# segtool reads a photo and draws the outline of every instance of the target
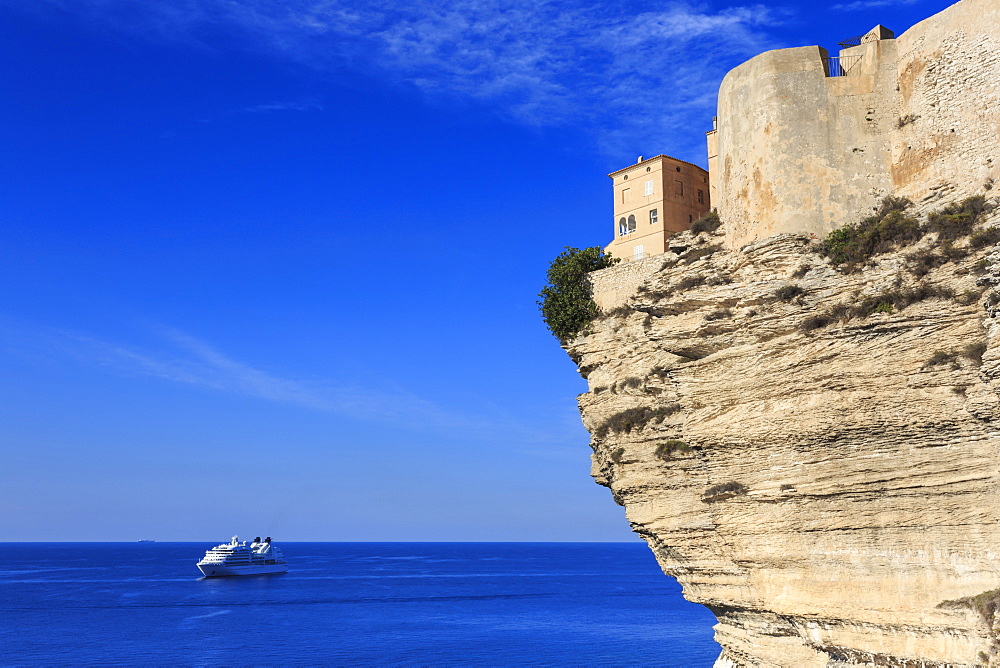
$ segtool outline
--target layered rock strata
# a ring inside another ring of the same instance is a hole
[[[1000,588],[1000,421],[1000,329],[993,317],[1000,274],[992,274],[987,257],[1000,263],[1000,252],[987,248],[927,270],[934,242],[878,258],[877,263],[855,274],[843,274],[814,252],[810,239],[786,233],[734,251],[720,249],[721,237],[675,236],[674,252],[661,256],[628,298],[620,294],[589,332],[566,346],[590,387],[578,400],[584,421],[592,435],[593,475],[623,507],[634,530],[648,542],[664,571],[682,583],[685,598],[708,606],[717,616],[716,637],[724,649],[716,666],[975,666],[997,661],[993,590]]]

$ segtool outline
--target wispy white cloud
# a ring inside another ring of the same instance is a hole
[[[856,0],[848,3],[841,3],[831,6],[831,10],[842,11],[856,11],[890,6],[913,5],[922,0]]]
[[[260,104],[247,107],[241,110],[246,113],[267,113],[289,111],[320,111],[324,107],[316,100],[309,99],[307,100],[291,101]]]
[[[352,419],[462,437],[471,440],[485,440],[500,435],[527,443],[553,445],[579,438],[579,422],[574,418],[561,422],[548,415],[545,423],[538,425],[493,407],[485,407],[477,414],[446,408],[434,402],[397,387],[365,387],[324,379],[304,379],[294,378],[237,360],[205,342],[177,329],[161,328],[156,331],[153,346],[126,345],[87,335],[4,319],[0,323],[0,351],[40,363],[70,359],[86,365],[96,365],[119,374],[150,377],[218,392],[296,406]]]
[[[242,395],[370,421],[381,421],[448,431],[468,431],[491,426],[487,421],[447,411],[433,403],[405,391],[365,388],[328,381],[291,379],[231,358],[208,344],[178,330],[163,329],[161,335],[168,348],[157,351],[146,351],[79,335],[70,335],[63,341],[71,345],[73,354],[127,373],[137,373],[223,392]]]
[[[267,51],[324,71],[364,71],[384,81],[416,87],[436,101],[484,103],[512,120],[536,126],[571,126],[590,133],[609,146],[627,144],[626,152],[667,150],[681,133],[695,138],[710,123],[717,84],[728,69],[761,50],[778,46],[771,30],[783,21],[781,11],[759,4],[713,10],[681,1],[637,13],[634,5],[587,1],[576,4],[553,0],[418,0],[404,3],[382,0],[354,3],[343,0],[176,0],[167,3],[144,0],[0,0],[1,3],[59,8],[106,28],[206,45],[206,35],[226,35],[231,46]]]

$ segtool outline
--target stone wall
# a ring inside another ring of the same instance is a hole
[[[995,0],[964,0],[910,29],[899,38],[870,42],[841,51],[842,62],[850,66],[849,76],[827,77],[826,51],[817,46],[765,52],[729,72],[720,86],[717,135],[718,155],[712,176],[719,189],[715,204],[726,224],[726,244],[733,248],[772,235],[785,232],[825,234],[846,223],[857,221],[887,194],[905,195],[927,207],[937,200],[982,193],[990,179],[1000,178],[1000,11]]]
[[[891,128],[893,186],[898,193],[924,204],[984,192],[984,187],[993,180],[1000,180],[1000,5],[994,0],[965,0],[916,25],[897,39],[900,118],[909,122]]]
[[[639,260],[624,262],[602,270],[592,272],[589,276],[594,299],[601,310],[606,312],[625,304],[628,299],[633,296],[640,285],[649,277],[661,269],[666,261],[675,256],[671,255],[652,256]]]
[[[719,210],[726,224],[728,244],[735,246],[782,232],[814,232],[822,235],[843,224],[890,187],[887,141],[882,131],[895,116],[895,112],[876,100],[887,86],[874,67],[870,73],[848,77],[828,78],[825,69],[826,51],[816,46],[765,52],[730,72],[722,83],[719,100]],[[886,49],[878,42],[856,47],[870,57]]]

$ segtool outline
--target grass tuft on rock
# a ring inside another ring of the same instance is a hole
[[[654,421],[661,421],[666,417],[681,410],[680,404],[671,403],[666,405],[653,408],[646,406],[630,408],[612,415],[602,424],[596,428],[594,434],[601,439],[609,433],[628,433],[642,428]]]
[[[863,319],[878,313],[890,314],[900,311],[915,303],[933,298],[950,299],[955,298],[955,293],[950,288],[923,283],[911,288],[902,288],[860,298],[851,304],[837,304],[824,311],[813,315],[802,322],[799,327],[800,331],[807,333],[840,322],[845,322],[852,319]]]
[[[725,499],[747,494],[749,490],[746,486],[741,483],[735,481],[731,481],[710,487],[703,493],[703,501],[708,502],[720,501]]]
[[[733,314],[731,310],[727,308],[724,308],[715,310],[704,316],[705,321],[712,321],[731,318]]]
[[[974,225],[978,222],[982,215],[992,209],[991,203],[983,196],[973,196],[959,202],[947,205],[938,211],[929,214],[925,228],[929,232],[936,232],[940,241],[951,241],[972,234]]]
[[[691,232],[697,235],[704,233],[714,233],[721,225],[721,220],[717,212],[714,210],[705,214],[693,222],[689,228]]]
[[[994,245],[1000,242],[1000,227],[991,227],[976,231],[970,236],[970,245],[974,248],[978,249]]]
[[[806,294],[806,291],[800,286],[796,284],[789,284],[778,288],[775,292],[775,297],[782,301],[788,302],[802,295]]]
[[[913,205],[909,199],[898,197],[886,197],[876,208],[875,214],[865,218],[858,223],[846,225],[830,233],[820,245],[819,250],[820,254],[829,258],[834,264],[843,265],[850,271],[856,270],[873,256],[895,250],[900,247],[914,243],[923,236],[923,231],[917,219],[905,213]]]
[[[676,455],[689,453],[693,449],[684,442],[679,440],[667,440],[657,445],[654,454],[659,458],[667,462]]]

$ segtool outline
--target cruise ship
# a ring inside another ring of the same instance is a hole
[[[219,545],[208,550],[197,566],[206,577],[213,577],[247,575],[257,575],[283,573],[287,571],[287,564],[280,549],[272,545],[270,536],[262,540],[257,536],[249,546],[246,541],[239,542],[238,536],[233,536],[229,543]]]

